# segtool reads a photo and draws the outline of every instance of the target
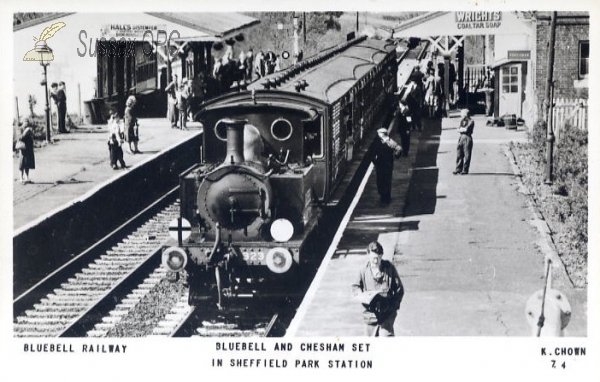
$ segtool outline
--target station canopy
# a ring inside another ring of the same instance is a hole
[[[192,35],[183,35],[179,38],[174,40],[187,41],[218,41],[232,36],[242,31],[247,28],[260,23],[258,19],[238,13],[175,13],[166,13],[151,13],[149,14],[165,20],[173,22],[197,31],[202,32],[202,34]]]
[[[95,31],[99,31],[101,37],[118,39],[122,37],[145,41],[149,35],[154,41],[165,38],[156,32],[163,30],[170,34],[173,31],[177,31],[178,35],[171,36],[174,41],[181,41],[216,42],[231,37],[260,22],[258,19],[238,13],[199,12],[191,13],[171,13],[160,12],[156,13],[100,13],[96,14],[76,13],[55,13],[14,26],[12,30],[17,31],[60,19],[76,29],[85,29],[89,35],[96,35]],[[143,35],[148,31],[154,33]]]
[[[526,16],[519,12],[485,11],[460,11],[440,12],[430,12],[402,23],[397,27],[393,29],[393,38],[406,38],[415,37],[430,40],[440,51],[448,53],[463,42],[464,36],[473,35],[530,35],[531,31],[527,23]]]

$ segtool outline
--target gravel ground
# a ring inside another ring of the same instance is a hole
[[[187,289],[184,285],[187,276],[183,275],[176,281],[172,275],[170,275],[155,286],[126,316],[107,333],[107,337],[145,337],[152,334],[153,330],[156,326],[170,311]]]

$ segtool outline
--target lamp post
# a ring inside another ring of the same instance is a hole
[[[40,64],[44,69],[42,82],[40,84],[44,86],[45,92],[45,105],[46,127],[46,140],[48,144],[51,143],[51,135],[50,116],[50,112],[49,99],[47,81],[47,66],[51,63],[41,60]]]

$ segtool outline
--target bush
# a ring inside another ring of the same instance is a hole
[[[524,175],[523,180],[533,193],[537,203],[551,230],[558,251],[571,279],[576,286],[583,286],[587,283],[588,201],[588,136],[587,132],[568,126],[561,129],[561,137],[555,141],[553,157],[553,184],[549,187],[544,184],[547,162],[546,158],[547,144],[546,124],[538,121],[531,130],[528,145],[517,145],[513,147],[518,154],[517,158]]]

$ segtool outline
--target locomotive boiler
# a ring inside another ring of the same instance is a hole
[[[373,40],[362,37],[324,51],[285,70],[260,79],[242,89],[218,97],[205,103],[194,118],[203,124],[203,145],[200,163],[180,175],[181,227],[189,227],[189,236],[181,236],[163,249],[163,263],[172,271],[187,271],[190,291],[189,304],[194,305],[209,303],[224,307],[233,299],[271,297],[284,297],[294,294],[305,271],[314,268],[320,261],[319,251],[315,250],[315,235],[326,209],[338,207],[352,188],[352,181],[378,126],[373,124],[389,109],[391,99],[396,89],[396,69],[395,45],[390,41]]]

